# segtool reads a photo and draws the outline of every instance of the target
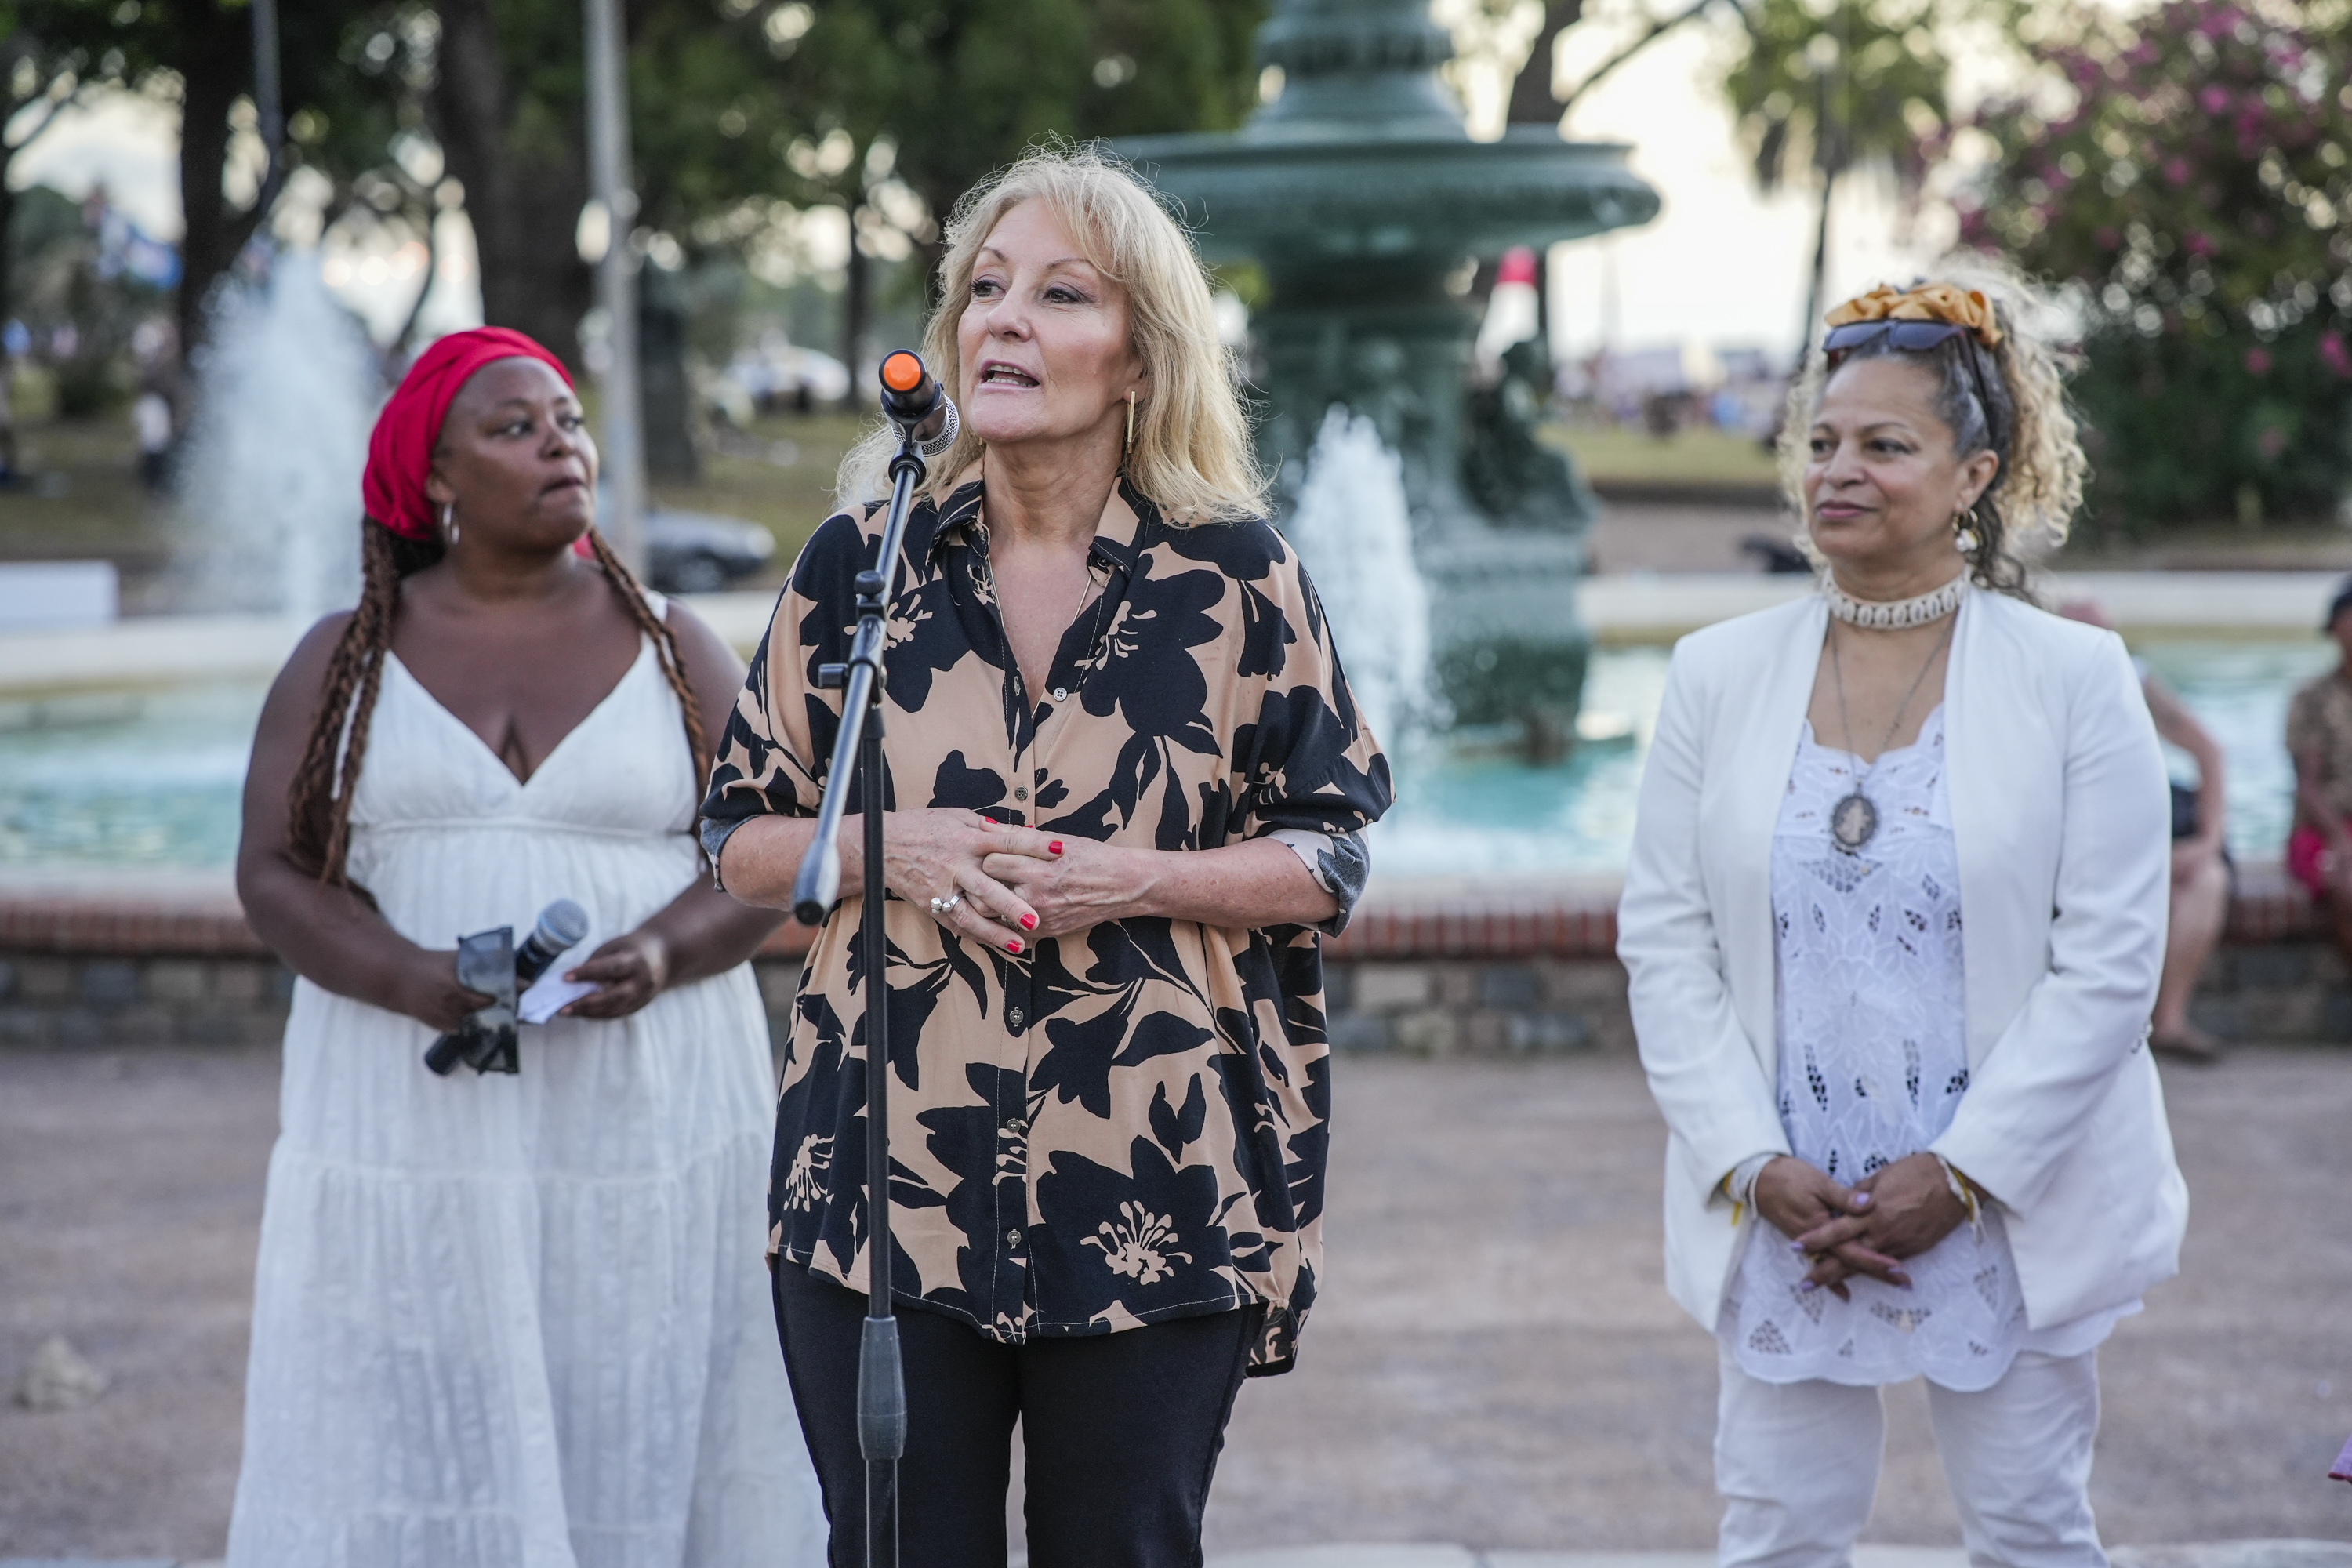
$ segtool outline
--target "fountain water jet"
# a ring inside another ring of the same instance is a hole
[[[315,251],[276,254],[263,281],[228,283],[214,305],[206,346],[197,358],[198,412],[188,440],[180,489],[184,528],[177,553],[191,608],[273,611],[307,621],[356,602],[359,582],[357,511],[369,429],[382,394],[376,355],[362,328],[326,289]]]
[[[1401,459],[1384,444],[1374,424],[1336,404],[1328,409],[1282,526],[1314,583],[1359,709],[1375,734],[1391,752],[1408,749],[1441,720],[1431,655],[1429,595],[1413,557],[1412,527]]]
[[[1556,751],[1543,737],[1567,735],[1579,701],[1590,642],[1573,604],[1593,503],[1564,457],[1537,441],[1525,384],[1473,402],[1464,393],[1479,318],[1450,286],[1465,260],[1646,222],[1659,210],[1658,195],[1627,168],[1624,145],[1564,142],[1551,127],[1515,127],[1498,142],[1475,143],[1436,71],[1454,51],[1425,0],[1281,0],[1257,37],[1258,60],[1283,72],[1282,90],[1238,132],[1130,138],[1118,147],[1159,189],[1181,204],[1212,260],[1257,259],[1269,289],[1250,323],[1268,414],[1259,428],[1259,455],[1272,472],[1292,474],[1334,401],[1371,420],[1401,460],[1419,565],[1429,585],[1434,658],[1455,717],[1464,722],[1521,721],[1535,752]]]

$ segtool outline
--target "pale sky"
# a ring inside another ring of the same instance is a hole
[[[1606,334],[1621,350],[1698,343],[1716,348],[1760,347],[1783,355],[1794,348],[1811,247],[1815,197],[1807,188],[1760,196],[1718,89],[1728,17],[1669,35],[1610,78],[1579,104],[1567,127],[1572,137],[1632,142],[1632,164],[1663,196],[1662,216],[1644,227],[1559,247],[1553,258],[1556,346],[1571,353],[1589,353]],[[182,227],[176,192],[176,130],[170,111],[148,100],[120,94],[54,128],[11,169],[12,184],[50,184],[79,199],[99,180],[142,227],[159,237],[176,238]],[[1941,249],[1952,229],[1949,212],[1931,205],[1909,237],[1890,191],[1851,181],[1832,213],[1830,282],[1832,300],[1888,279],[1906,279]],[[342,292],[384,334],[395,328],[415,291],[413,260],[385,245],[377,268],[353,252]],[[446,229],[436,324],[462,325],[467,300],[478,300],[469,245]],[[1474,128],[1500,118],[1494,83],[1466,79]],[[1581,40],[1572,28],[1564,75],[1575,76],[1608,41],[1596,28]]]
[[[1567,128],[1574,139],[1631,142],[1631,166],[1662,195],[1661,215],[1648,226],[1558,247],[1553,257],[1554,345],[1570,353],[1591,353],[1607,331],[1605,303],[1614,283],[1615,347],[1643,347],[1692,340],[1714,347],[1761,347],[1787,358],[1796,347],[1818,213],[1818,192],[1806,185],[1762,196],[1720,90],[1719,37],[1711,27],[1692,26],[1651,46],[1576,105]],[[1884,280],[1906,281],[1949,245],[1955,226],[1948,208],[1932,207],[1906,225],[1888,177],[1862,177],[1843,182],[1832,210],[1827,302],[1833,302]]]

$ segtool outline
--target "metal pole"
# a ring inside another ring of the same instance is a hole
[[[797,920],[814,927],[826,919],[839,891],[838,841],[853,756],[859,775],[864,849],[860,947],[865,999],[868,1238],[868,1310],[862,1325],[856,1419],[866,1470],[865,1521],[866,1568],[898,1568],[898,1467],[906,1447],[908,1422],[903,1368],[893,1303],[893,1247],[889,1197],[887,942],[885,923],[884,832],[883,665],[888,600],[914,496],[928,474],[918,430],[930,416],[940,395],[917,360],[917,385],[895,389],[899,398],[929,397],[912,409],[896,405],[887,375],[882,406],[898,427],[901,444],[890,466],[892,497],[874,565],[855,578],[858,618],[847,663],[819,665],[814,680],[821,689],[843,690],[844,701],[814,835],[797,870],[792,905]]]
[[[895,1316],[892,1273],[893,1241],[888,1201],[889,1146],[888,1109],[889,1058],[885,897],[873,890],[879,874],[869,868],[862,914],[866,1011],[869,1305],[862,1329],[857,1401],[861,1447],[866,1462],[866,1568],[898,1568],[898,1467],[905,1448],[907,1424],[902,1363]],[[877,672],[861,746],[864,855],[867,868],[881,868],[884,855],[883,812],[882,686]],[[886,584],[893,563],[885,560],[879,573]]]
[[[253,100],[257,116],[257,132],[264,146],[266,160],[257,200],[262,222],[256,233],[266,232],[269,212],[286,174],[283,153],[284,121],[277,0],[251,0],[254,67]]]
[[[599,523],[614,550],[635,571],[644,570],[643,530],[645,484],[637,336],[635,261],[629,242],[638,205],[629,174],[631,161],[620,0],[583,0],[587,68],[587,116],[592,199],[602,205],[609,219],[607,246],[597,264],[597,300],[607,319],[608,363],[600,379],[603,407],[602,463],[607,505]]]

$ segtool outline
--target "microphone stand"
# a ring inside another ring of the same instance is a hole
[[[866,1466],[866,1531],[867,1568],[898,1568],[898,1464],[906,1445],[907,1415],[902,1364],[892,1297],[892,1239],[888,1192],[888,1049],[883,828],[883,658],[888,587],[899,557],[911,500],[928,474],[915,430],[932,412],[926,406],[907,418],[886,393],[884,408],[899,432],[899,449],[891,461],[892,495],[875,566],[855,578],[858,618],[848,663],[820,666],[817,686],[845,690],[841,720],[814,838],[797,871],[793,912],[804,925],[821,925],[839,891],[837,842],[853,760],[860,773],[864,852],[861,940],[865,960],[867,1200],[869,1263],[868,1311],[863,1324],[857,1387],[857,1430]]]

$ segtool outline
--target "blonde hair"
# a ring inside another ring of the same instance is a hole
[[[2055,310],[2047,293],[2014,269],[1990,258],[1971,254],[1949,258],[1936,270],[1935,280],[1981,292],[1992,304],[2001,341],[1990,349],[1966,335],[1925,352],[1898,351],[1885,338],[1857,348],[1848,360],[1901,355],[1938,377],[1937,411],[1952,429],[1961,454],[1991,448],[2000,459],[1999,470],[1972,511],[1979,545],[1969,560],[1978,585],[2024,595],[2029,558],[2062,545],[2084,497],[2088,467],[2063,383],[2079,361],[2049,335]],[[1778,450],[1783,494],[1801,518],[1804,516],[1803,473],[1810,458],[1809,432],[1829,374],[1825,357],[1816,347],[1790,394]],[[1993,406],[1984,407],[1971,361],[1988,374],[1982,389]],[[1809,533],[1800,533],[1799,543],[1811,556]]]
[[[939,301],[925,330],[924,354],[932,373],[953,392],[962,382],[958,331],[981,249],[1007,212],[1029,199],[1045,202],[1091,265],[1126,290],[1133,349],[1148,374],[1150,393],[1138,402],[1125,472],[1134,487],[1176,525],[1229,521],[1266,515],[1265,481],[1253,455],[1235,358],[1219,339],[1209,278],[1185,231],[1130,166],[1097,145],[1034,147],[964,195],[948,221]],[[845,455],[837,479],[837,503],[845,510],[887,494],[887,463],[898,447],[895,432],[882,421]],[[950,450],[930,464],[927,496],[940,502],[985,448],[968,424]]]

